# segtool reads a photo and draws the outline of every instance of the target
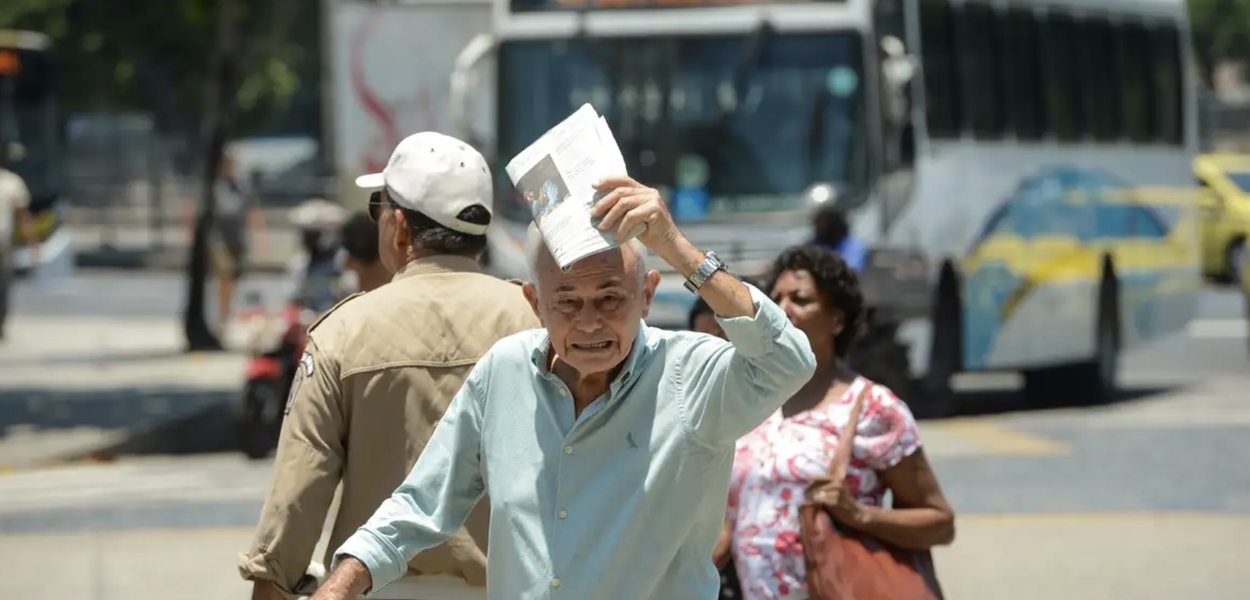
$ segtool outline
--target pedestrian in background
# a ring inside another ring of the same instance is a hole
[[[402,481],[424,450],[436,425],[473,367],[501,337],[539,326],[520,286],[481,273],[476,259],[486,247],[486,231],[492,215],[493,184],[484,158],[463,141],[427,131],[410,136],[398,144],[385,171],[356,179],[359,186],[378,191],[369,210],[377,220],[381,263],[396,273],[392,282],[369,292],[351,295],[310,327],[307,349],[293,383],[274,464],[274,483],[265,501],[253,547],[238,558],[240,574],[254,583],[253,599],[312,593],[316,579],[305,574],[338,485],[343,483],[328,548],[337,548],[370,517]],[[407,577],[390,598],[481,598],[485,596],[487,507],[472,510],[477,501],[463,505],[462,523],[444,532],[447,543],[394,566],[391,579]]]
[[[738,442],[730,488],[725,531],[714,553],[718,566],[733,561],[745,600],[806,598],[807,577],[799,520],[799,506],[808,499],[824,505],[833,520],[842,526],[908,550],[925,550],[952,542],[955,534],[954,515],[925,456],[916,422],[906,404],[889,389],[854,372],[846,363],[866,309],[856,273],[836,252],[818,244],[789,247],[775,260],[771,297],[810,341],[817,360],[816,374],[768,420]],[[845,482],[827,482],[833,452],[844,435],[852,435],[853,451]],[[855,399],[862,394],[864,404],[857,423],[849,424]],[[886,491],[892,494],[892,507],[885,504]]]
[[[13,281],[15,276],[13,270],[13,245],[15,223],[29,249],[32,268],[38,264],[38,239],[36,235],[34,221],[30,211],[31,196],[28,188],[20,175],[5,168],[10,149],[9,145],[0,143],[0,339],[3,339]]]
[[[351,274],[352,287],[358,291],[365,292],[375,289],[391,281],[393,274],[382,262],[379,252],[379,231],[377,223],[365,212],[354,212],[342,227],[341,234],[344,256],[343,266],[346,273]],[[374,191],[371,197],[371,203],[381,203],[381,191]]]
[[[214,184],[215,208],[210,235],[210,254],[217,282],[218,318],[217,326],[220,334],[224,334],[233,313],[233,302],[239,282],[245,273],[252,235],[262,245],[267,242],[264,216],[255,195],[245,188],[237,176],[237,162],[233,151],[225,151],[222,156],[217,179]]]
[[[828,205],[818,210],[813,218],[814,243],[828,248],[839,253],[849,266],[857,272],[862,272],[866,264],[868,248],[862,241],[851,233],[849,224],[845,211],[833,205]]]
[[[546,329],[520,333],[500,341],[472,371],[407,479],[360,530],[338,549],[332,574],[313,599],[347,600],[371,589],[370,597],[384,597],[414,554],[443,542],[458,529],[480,498],[489,494],[492,512],[488,574],[490,599],[655,600],[714,598],[720,582],[709,553],[722,530],[730,465],[736,439],[756,426],[805,383],[815,365],[807,340],[765,294],[729,275],[715,253],[699,251],[677,230],[658,192],[626,177],[608,179],[596,187],[605,193],[592,214],[622,242],[641,225],[647,228],[638,238],[560,269],[533,225],[526,244],[532,280],[524,292]],[[644,244],[687,279],[688,288],[703,297],[717,314],[729,341],[702,334],[644,326],[661,275],[646,268]]]

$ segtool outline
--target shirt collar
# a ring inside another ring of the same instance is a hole
[[[634,379],[638,369],[642,367],[644,358],[649,354],[650,350],[647,342],[646,331],[647,327],[645,323],[641,323],[629,353],[624,362],[621,370],[611,383],[610,388],[613,398],[617,396],[616,392]],[[541,374],[551,374],[548,368],[548,357],[551,347],[550,335],[545,330],[540,340],[532,352],[532,362]]]
[[[453,255],[435,255],[417,259],[406,264],[394,274],[392,281],[397,281],[415,276],[442,273],[459,273],[463,272],[480,273],[481,269],[476,260],[469,257]]]

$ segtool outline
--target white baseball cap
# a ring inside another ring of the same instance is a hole
[[[373,190],[386,189],[391,200],[401,207],[424,214],[445,227],[470,235],[484,235],[488,226],[462,221],[457,216],[465,209],[474,205],[480,205],[493,215],[493,182],[486,159],[468,143],[440,133],[427,131],[410,135],[398,144],[383,171],[358,177],[355,182],[358,187]]]

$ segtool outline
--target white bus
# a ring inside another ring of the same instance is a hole
[[[834,203],[848,212],[854,234],[872,247],[861,277],[872,311],[870,331],[858,353],[865,373],[892,386],[921,413],[944,411],[952,374],[965,371],[1022,371],[1028,394],[1075,394],[1094,402],[1114,394],[1120,350],[1182,328],[1191,316],[1199,280],[1189,164],[1196,153],[1196,112],[1185,3],[1181,0],[823,0],[772,2],[718,0],[501,0],[495,7],[492,33],[465,50],[452,86],[454,107],[487,98],[494,104],[494,132],[460,132],[482,140],[496,159],[501,210],[491,254],[496,270],[520,269],[518,242],[529,217],[501,169],[504,162],[586,101],[611,124],[633,176],[665,191],[685,233],[699,246],[715,248],[739,275],[762,275],[781,248],[808,240],[812,210]],[[691,298],[674,273],[666,273],[652,318],[661,325],[682,326]],[[491,94],[471,82],[492,77]]]

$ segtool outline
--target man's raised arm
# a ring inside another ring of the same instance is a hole
[[[472,371],[450,405],[408,477],[380,507],[371,518],[336,551],[331,576],[314,596],[312,600],[346,600],[357,597],[366,591],[375,592],[406,574],[408,563],[418,552],[441,544],[462,526],[469,513],[485,492],[481,468],[481,411],[487,392],[486,387],[488,354]]]
[[[806,336],[791,324],[784,312],[761,292],[719,269],[699,285],[698,292],[716,314],[730,344],[710,338],[696,343],[678,365],[684,388],[682,396],[695,437],[711,447],[724,447],[762,422],[810,379],[815,371],[815,359]],[[640,240],[689,281],[709,257],[685,238],[677,228],[657,190],[641,184],[625,175],[602,180],[595,189],[607,193],[596,203],[591,216],[600,219],[599,229],[616,232],[617,240],[623,242],[637,231]]]
[[[731,316],[718,314],[717,318],[729,342],[708,336],[691,345],[683,355],[678,357],[683,389],[682,396],[695,438],[712,447],[730,446],[765,420],[809,381],[815,370],[815,359],[805,334],[792,325],[783,310],[756,288],[722,273],[712,279],[728,279],[748,290],[755,309],[753,316]],[[716,309],[710,296],[714,289],[700,294]]]

